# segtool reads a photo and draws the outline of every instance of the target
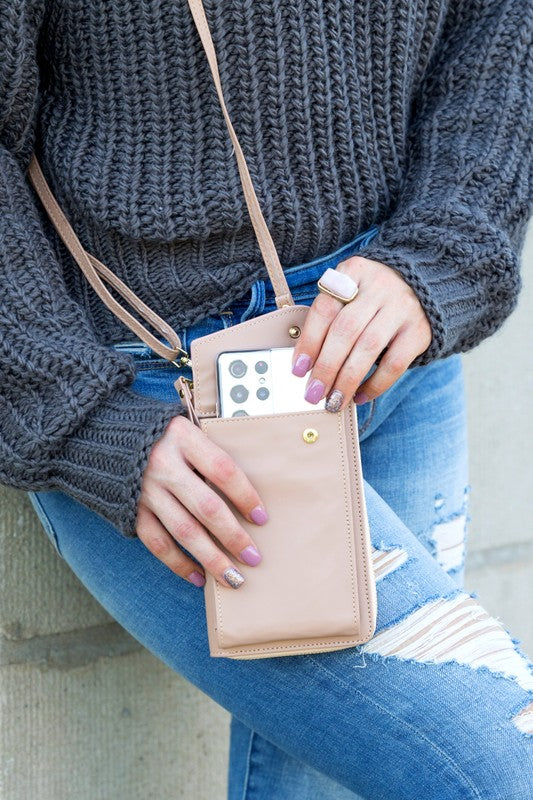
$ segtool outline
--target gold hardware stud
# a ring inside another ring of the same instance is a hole
[[[311,428],[307,428],[303,431],[302,436],[306,443],[313,443],[317,441],[318,437],[318,430]]]
[[[299,337],[301,333],[301,329],[297,326],[296,325],[290,327],[288,332],[289,332],[290,337],[295,339]]]

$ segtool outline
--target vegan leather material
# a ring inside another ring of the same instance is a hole
[[[216,358],[223,351],[294,346],[294,328],[302,328],[310,307],[295,305],[272,239],[258,203],[245,160],[225,106],[214,49],[201,0],[187,0],[206,53],[235,152],[248,209],[275,293],[277,310],[192,340],[190,362],[175,331],[127,287],[110,269],[86,252],[51,192],[34,154],[27,174],[58,233],[95,290],[110,310],[155,352],[179,366],[191,363],[193,383],[179,376],[174,385],[186,407],[188,418],[239,463],[261,496],[270,518],[262,527],[249,522],[212,482],[205,480],[224,499],[242,525],[257,542],[263,557],[259,567],[238,566],[246,580],[237,590],[220,584],[207,570],[204,589],[210,656],[243,659],[300,654],[340,649],[367,642],[375,631],[377,604],[357,430],[357,410],[353,399],[343,411],[335,413],[320,409],[269,415],[220,418],[217,414]],[[103,282],[110,284],[170,345],[163,344],[113,298]],[[313,430],[312,438],[303,438],[307,429]]]
[[[34,188],[60,237],[89,282],[109,309],[156,353],[161,356],[173,361],[182,352],[180,339],[173,329],[158,315],[151,309],[123,282],[107,267],[85,250],[56,200],[45,178],[35,154],[33,153],[28,170],[28,176]],[[171,344],[170,348],[162,343],[113,298],[102,279],[106,280],[147,321]]]
[[[259,491],[270,516],[269,521],[259,528],[246,520],[233,505],[229,505],[241,524],[256,541],[264,557],[258,567],[238,566],[246,579],[238,590],[227,589],[207,573],[205,591],[210,655],[248,658],[316,652],[353,646],[371,638],[375,624],[375,600],[367,518],[361,482],[361,468],[358,450],[355,404],[351,403],[344,412],[334,414],[322,409],[261,416],[205,417],[200,420],[202,430],[236,460]],[[302,434],[311,427],[318,435],[314,442],[308,443]],[[221,491],[211,483],[214,491],[224,497]]]

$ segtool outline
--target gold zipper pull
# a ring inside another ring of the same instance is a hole
[[[177,348],[182,355],[178,357],[180,361],[176,360],[170,360],[170,363],[172,363],[179,369],[186,367],[192,367],[192,361],[189,355],[185,350],[181,348]]]

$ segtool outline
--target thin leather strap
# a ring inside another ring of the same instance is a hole
[[[46,180],[34,153],[28,169],[28,177],[62,240],[94,289],[108,308],[142,340],[159,355],[172,361],[185,355],[178,334],[108,268],[85,250],[55,198]],[[188,0],[190,10],[206,54],[230,137],[234,146],[242,186],[250,216],[263,258],[274,290],[276,306],[280,308],[294,304],[276,249],[260,207],[243,152],[228,114],[223,95],[214,46],[201,0]],[[106,287],[102,279],[106,280],[159,334],[169,342],[170,347],[163,344],[115,300]]]
[[[184,354],[179,337],[171,327],[141,300],[108,268],[91,255],[86,252],[52,193],[35,156],[33,154],[28,171],[29,178],[59,235],[92,286],[109,309],[114,313],[143,341],[159,355],[172,361],[180,358]],[[139,313],[147,321],[169,342],[170,348],[161,342],[125,309],[118,302],[107,289],[100,275],[110,283]]]
[[[242,186],[249,212],[255,232],[276,297],[276,304],[278,309],[286,305],[295,305],[289,288],[273,241],[259,204],[250,176],[245,158],[232,124],[225,104],[214,46],[203,6],[202,0],[188,0],[189,7],[206,54],[230,137],[234,146]]]

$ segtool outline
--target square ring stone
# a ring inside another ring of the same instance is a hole
[[[320,289],[342,301],[347,302],[355,298],[358,292],[358,287],[356,283],[351,277],[336,270],[329,267],[323,274],[317,283]]]

